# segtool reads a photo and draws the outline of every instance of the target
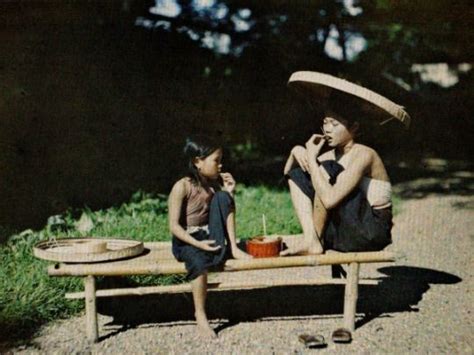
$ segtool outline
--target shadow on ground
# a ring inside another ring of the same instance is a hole
[[[457,195],[470,196],[474,195],[474,165],[466,161],[450,162],[439,159],[431,159],[424,162],[417,167],[415,166],[408,167],[390,166],[389,168],[392,181],[395,185],[394,190],[397,195],[403,199],[422,198],[430,194],[447,195]]]
[[[208,297],[208,311],[210,319],[224,319],[228,321],[219,327],[218,331],[244,321],[254,321],[266,318],[280,318],[287,319],[320,316],[341,316],[343,312],[344,286],[330,286],[278,287],[267,289],[240,291],[211,292]],[[454,284],[463,280],[455,275],[436,270],[406,266],[394,266],[378,269],[387,277],[382,277],[378,286],[360,286],[357,312],[364,315],[356,322],[356,327],[361,327],[377,317],[387,314],[401,312],[418,312],[417,305],[432,284]],[[193,320],[193,307],[191,294],[171,294],[135,297],[118,297],[99,300],[99,313],[114,317],[108,325],[118,325],[122,328],[106,337],[110,337],[123,330],[150,323],[163,323]]]

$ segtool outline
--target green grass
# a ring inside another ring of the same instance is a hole
[[[263,230],[262,215],[265,215],[267,234],[291,234],[300,233],[301,229],[294,213],[289,194],[287,190],[273,190],[266,187],[258,187],[240,188],[239,186],[236,196],[236,203],[237,209],[236,218],[237,234],[239,238],[246,239],[254,236],[263,234]]]
[[[119,206],[93,212],[88,209],[72,211],[60,216],[54,216],[48,220],[48,224],[43,230],[37,231],[27,230],[10,237],[8,242],[0,247],[0,336],[0,340],[14,340],[28,337],[42,324],[50,320],[67,317],[77,313],[83,309],[83,302],[64,299],[65,292],[81,291],[83,287],[80,278],[63,278],[49,277],[46,272],[48,262],[34,257],[31,250],[37,242],[51,238],[77,237],[82,235],[77,221],[87,222],[92,229],[86,235],[98,237],[123,237],[143,241],[159,241],[170,240],[167,222],[167,196],[146,194],[138,192],[128,202]],[[267,234],[291,234],[300,233],[300,228],[293,211],[288,191],[271,189],[263,186],[247,187],[239,185],[236,196],[237,214],[237,237],[244,239],[263,234],[262,214],[266,215]],[[161,277],[146,276],[129,278],[133,283],[146,284],[181,282],[182,278],[173,276]],[[395,211],[399,211],[400,199],[394,198]]]
[[[82,237],[77,225],[79,220],[92,222],[93,228],[86,234],[101,237],[122,237],[143,241],[159,241],[170,240],[167,221],[167,196],[136,193],[129,202],[119,206],[93,212],[87,209],[73,211],[49,219],[48,224],[43,230],[37,231],[27,230],[10,237],[8,242],[0,247],[0,317],[1,337],[12,340],[27,337],[43,323],[55,319],[67,317],[76,313],[83,309],[83,302],[64,299],[65,292],[79,291],[83,288],[80,278],[63,278],[49,277],[46,272],[48,262],[35,258],[32,254],[32,248],[37,242],[51,238]],[[263,187],[249,187],[239,186],[236,197],[237,211],[237,236],[244,239],[262,233],[261,215],[265,213],[268,233],[297,233],[299,228],[295,219],[288,193]],[[169,283],[182,281],[179,277],[132,277],[131,282],[143,284]]]

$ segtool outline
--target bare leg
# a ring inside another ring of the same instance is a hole
[[[289,182],[290,193],[293,205],[303,231],[304,239],[304,244],[299,247],[285,250],[281,252],[281,255],[302,254],[320,254],[324,251],[319,237],[324,227],[324,224],[327,213],[324,214],[324,221],[318,217],[316,221],[316,216],[321,207],[326,211],[318,199],[319,204],[315,204],[314,209],[311,201],[291,179]]]
[[[205,273],[192,280],[191,282],[193,298],[195,309],[195,316],[199,333],[204,337],[209,339],[213,339],[217,337],[216,333],[214,331],[210,326],[207,317],[205,309],[206,298],[207,294],[207,273]]]
[[[323,242],[322,237],[327,220],[328,216],[328,212],[322,203],[319,197],[317,196],[316,196],[313,203],[313,218],[314,228],[319,239],[321,246]]]
[[[250,259],[253,257],[250,255],[238,248],[236,241],[235,232],[235,212],[230,212],[227,218],[226,222],[229,238],[229,239],[231,246],[231,251],[233,258],[238,259]]]

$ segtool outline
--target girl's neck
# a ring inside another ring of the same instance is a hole
[[[209,183],[208,179],[200,174],[198,175],[199,179],[199,183],[204,187],[208,186],[209,184]]]
[[[345,155],[352,149],[355,144],[354,140],[352,139],[347,142],[341,145],[336,147],[335,151],[336,155],[336,157],[341,157]]]
[[[201,186],[206,190],[207,190],[211,187],[213,187],[213,183],[212,180],[206,177],[199,174],[199,181]]]

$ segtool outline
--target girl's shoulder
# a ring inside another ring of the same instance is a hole
[[[352,164],[349,162],[358,162],[355,164],[360,164],[365,166],[369,165],[375,161],[380,159],[378,155],[374,149],[362,144],[356,143],[350,151],[343,156],[340,160],[341,163],[347,165]],[[335,149],[331,149],[318,157],[318,161],[322,162],[330,160],[336,160],[336,154]]]
[[[376,151],[376,150],[368,146],[362,144],[356,143],[355,146],[357,148],[358,152],[359,155],[363,155],[367,157],[370,161],[379,160],[380,160],[380,157]]]
[[[367,165],[366,176],[373,179],[378,180],[390,182],[390,180],[386,170],[385,165],[382,159],[375,149],[364,145],[359,144],[360,148],[359,149],[365,154],[360,154],[365,156],[365,160],[368,164]]]
[[[192,183],[192,179],[188,177],[183,177],[174,184],[172,190],[181,195],[185,196],[189,195],[191,188]]]
[[[372,148],[366,145],[360,143],[356,143],[355,142],[354,147],[362,151],[370,152],[374,152],[376,151]]]
[[[357,165],[363,166],[367,169],[380,159],[376,151],[372,148],[362,144],[356,143],[352,149],[352,154],[349,160],[355,161]]]

